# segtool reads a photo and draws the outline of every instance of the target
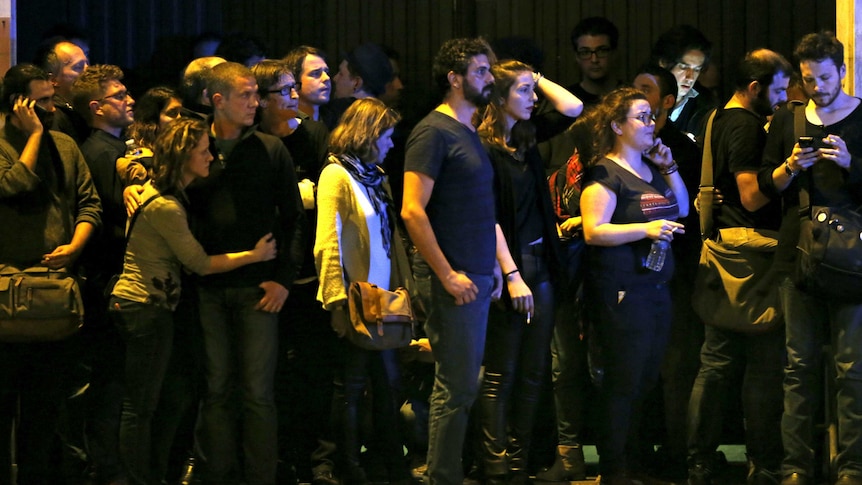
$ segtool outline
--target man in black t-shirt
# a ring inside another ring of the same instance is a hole
[[[494,79],[489,70],[495,55],[483,39],[453,39],[444,44],[435,58],[433,71],[439,87],[445,93],[442,103],[416,126],[408,140],[405,164],[403,208],[401,214],[412,241],[431,269],[430,311],[426,323],[426,329],[436,360],[436,376],[431,401],[429,429],[428,470],[430,484],[461,485],[463,478],[461,456],[470,408],[477,396],[491,294],[494,284],[496,242],[493,185],[493,168],[471,121],[478,107],[488,103]]]
[[[716,464],[716,450],[721,438],[722,401],[737,374],[744,370],[742,394],[743,410],[746,420],[746,447],[751,469],[748,483],[776,483],[782,453],[779,425],[782,403],[781,377],[784,358],[784,340],[783,327],[761,334],[743,334],[707,325],[705,329],[705,339],[701,353],[701,366],[691,394],[688,413],[689,484],[696,485],[711,483]],[[714,163],[714,186],[723,193],[724,203],[715,208],[715,229],[738,226],[765,229],[778,229],[778,206],[759,190],[757,172],[762,163],[762,152],[766,141],[765,120],[778,106],[786,101],[786,92],[792,68],[782,56],[770,50],[760,49],[748,53],[739,65],[734,95],[715,116],[711,141]]]
[[[774,264],[785,276],[780,287],[786,330],[787,363],[784,374],[784,412],[781,422],[781,437],[784,445],[783,476],[782,485],[809,485],[817,482],[815,452],[817,445],[815,426],[820,424],[822,410],[830,406],[837,423],[837,455],[830,456],[830,477],[837,476],[836,485],[859,485],[862,481],[862,383],[859,377],[862,365],[862,303],[835,299],[829,294],[814,294],[795,284],[793,274],[800,252],[797,248],[800,230],[800,217],[799,187],[808,187],[811,204],[834,206],[847,205],[858,208],[862,202],[862,105],[859,98],[848,95],[842,88],[846,70],[843,45],[829,32],[805,35],[793,53],[799,61],[803,86],[810,101],[804,106],[780,111],[773,119],[764,155],[764,169],[758,174],[762,191],[777,197],[780,192],[784,212]],[[834,387],[828,392],[835,399],[829,404],[823,403],[824,363],[835,371]],[[795,133],[794,119],[797,110],[805,110],[805,133]],[[811,135],[821,147],[801,148],[796,140],[799,135]],[[832,362],[824,361],[823,344],[830,344]]]

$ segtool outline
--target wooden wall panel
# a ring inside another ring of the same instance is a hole
[[[796,41],[805,33],[835,26],[835,4],[818,0],[610,0],[282,0],[275,2],[268,0],[30,0],[18,2],[19,60],[30,59],[41,32],[53,23],[64,21],[80,25],[91,34],[92,60],[135,67],[139,79],[166,78],[184,60],[186,39],[204,31],[245,31],[257,35],[268,44],[270,57],[279,57],[298,44],[312,44],[330,53],[335,70],[340,53],[361,42],[372,41],[388,45],[400,51],[402,74],[406,84],[420,95],[429,91],[431,59],[443,41],[456,36],[485,35],[489,40],[514,35],[532,37],[545,53],[544,73],[566,85],[577,81],[579,76],[569,39],[571,28],[585,16],[604,15],[616,23],[622,33],[617,76],[625,81],[647,57],[655,37],[675,24],[689,23],[700,28],[714,43],[713,61],[728,85],[733,66],[746,50],[765,45],[789,56]]]

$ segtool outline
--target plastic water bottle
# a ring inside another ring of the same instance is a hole
[[[142,151],[140,149],[137,145],[134,139],[127,139],[125,142],[126,148],[125,157],[135,157],[141,155]]]
[[[670,245],[669,241],[658,239],[653,241],[648,255],[644,263],[644,267],[650,270],[657,272],[662,270]]]

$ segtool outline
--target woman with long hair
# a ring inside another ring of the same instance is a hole
[[[400,116],[374,97],[356,101],[345,111],[330,138],[330,157],[320,176],[318,188],[318,213],[314,256],[320,279],[318,299],[331,314],[331,325],[338,335],[344,338],[351,324],[347,306],[347,291],[351,282],[368,282],[384,289],[392,289],[392,282],[402,275],[393,274],[393,260],[400,257],[400,268],[407,268],[406,256],[396,230],[395,213],[385,174],[380,166],[393,145],[391,137]],[[339,434],[337,445],[340,450],[340,475],[345,484],[360,484],[368,481],[360,462],[360,432],[359,405],[365,393],[366,382],[370,381],[372,389],[372,418],[378,441],[381,461],[386,466],[390,482],[409,478],[398,430],[400,376],[397,349],[375,351],[363,349],[342,338],[343,369],[335,379],[333,403],[334,428]]]
[[[527,479],[527,463],[537,402],[546,370],[554,320],[553,269],[560,261],[556,244],[558,239],[548,185],[544,173],[544,166],[537,149],[536,128],[530,120],[540,91],[558,111],[568,116],[577,116],[583,107],[581,101],[562,87],[534,72],[530,65],[514,60],[505,60],[492,65],[491,72],[495,80],[490,102],[478,131],[495,170],[495,190],[497,206],[497,231],[504,236],[506,245],[498,243],[497,258],[506,281],[501,304],[492,306],[489,317],[485,348],[485,372],[478,400],[482,429],[482,458],[486,483],[525,483]]]
[[[272,260],[276,255],[276,244],[271,234],[263,234],[251,250],[210,256],[193,237],[187,222],[185,189],[193,180],[208,176],[212,156],[209,150],[208,128],[204,121],[181,119],[165,126],[154,143],[153,178],[144,185],[141,195],[142,205],[131,218],[123,271],[113,289],[109,307],[126,345],[125,388],[120,434],[120,451],[130,485],[154,485],[162,483],[165,470],[155,464],[165,462],[169,449],[153,449],[151,426],[172,348],[174,332],[173,314],[180,297],[180,272],[182,267],[201,275],[230,271],[241,266]]]
[[[167,124],[179,118],[182,107],[178,94],[169,87],[154,87],[145,92],[143,96],[136,101],[134,112],[134,121],[128,130],[128,135],[138,149],[138,153],[132,154],[127,153],[125,157],[121,157],[117,161],[116,169],[125,184],[142,184],[150,178],[152,170],[152,152],[159,130],[164,128]]]
[[[584,238],[588,246],[586,264],[587,276],[584,283],[588,318],[596,328],[604,359],[604,376],[600,391],[600,402],[598,447],[602,484],[629,485],[635,482],[627,474],[638,471],[637,456],[626,452],[638,448],[627,442],[631,430],[636,428],[642,399],[657,380],[671,324],[671,304],[668,284],[673,272],[673,255],[668,246],[675,233],[682,233],[685,227],[675,220],[688,215],[688,194],[670,150],[655,137],[654,116],[644,94],[637,89],[624,87],[607,94],[594,112],[594,157],[589,163],[587,182],[580,199]],[[663,264],[656,264],[653,257],[664,248]]]

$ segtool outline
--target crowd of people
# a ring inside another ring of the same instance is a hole
[[[732,70],[732,94],[727,101],[697,80],[709,66],[711,43],[697,29],[683,24],[662,34],[630,83],[614,77],[619,32],[608,19],[593,16],[578,23],[570,36],[583,77],[568,89],[540,73],[541,58],[516,42],[463,38],[446,41],[433,59],[436,106],[419,120],[398,113],[402,88],[397,53],[374,43],[362,43],[335,60],[316,47],[302,45],[275,59],[250,37],[208,38],[173,86],[151,86],[135,100],[118,65],[89,64],[84,44],[74,37],[47,39],[33,62],[15,65],[4,74],[0,110],[5,114],[0,143],[0,264],[72,269],[80,276],[86,311],[83,329],[67,340],[0,344],[0,485],[186,483],[268,485],[303,481],[319,485],[405,483],[516,485],[586,479],[583,444],[596,443],[601,484],[634,485],[656,478],[706,485],[720,482],[726,461],[719,450],[728,398],[741,399],[750,485],[862,484],[862,304],[811,291],[793,276],[800,228],[810,204],[862,205],[862,107],[844,88],[844,47],[829,31],[803,36],[793,53],[798,67],[769,49],[753,49]],[[705,135],[714,161],[715,202],[697,210],[713,213],[716,230],[743,227],[778,232],[773,267],[779,277],[783,323],[767,332],[747,333],[705,324],[691,306],[702,243],[696,204]],[[409,347],[371,351],[353,342],[347,289],[354,282],[410,287],[417,321]],[[536,436],[545,407],[554,412],[555,444]],[[821,424],[833,413],[836,447],[823,447]],[[796,141],[801,120],[819,144],[804,147]],[[800,99],[788,103],[788,90],[795,79]],[[834,382],[824,383],[824,366],[834,366]],[[823,402],[825,385],[834,389],[834,401]]]

